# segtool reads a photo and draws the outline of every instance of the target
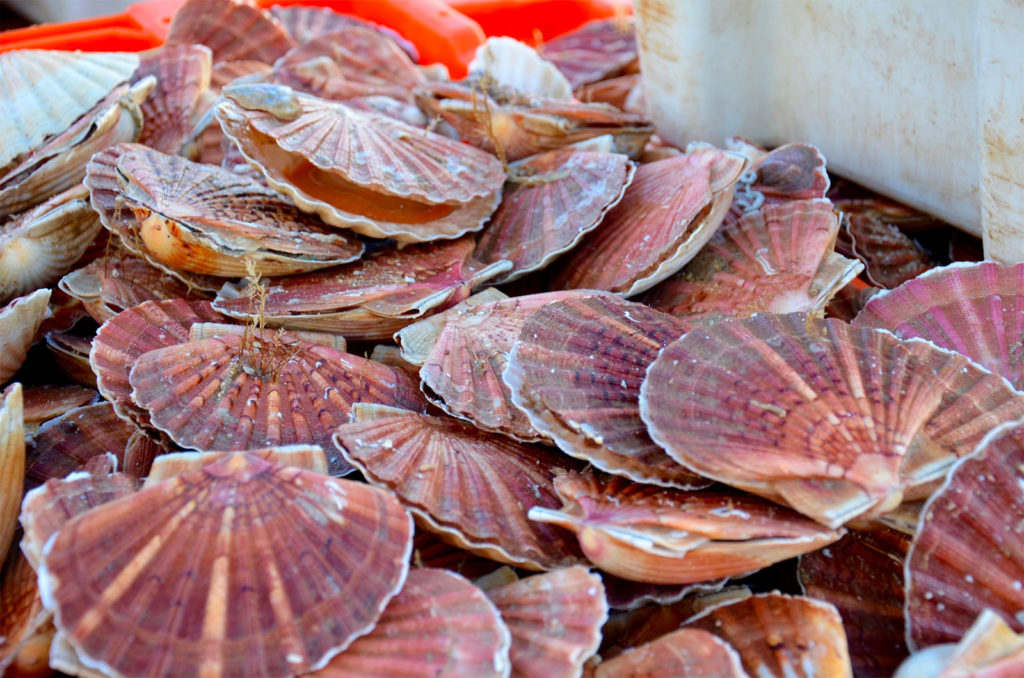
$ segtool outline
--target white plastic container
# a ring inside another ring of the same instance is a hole
[[[797,140],[813,143],[825,154],[830,169],[983,237],[987,257],[1009,262],[1024,262],[1024,2],[1016,0],[634,0],[648,104],[661,135],[676,145],[699,139],[719,144],[736,134],[770,145]]]

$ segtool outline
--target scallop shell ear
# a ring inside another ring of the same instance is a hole
[[[518,94],[538,96],[547,99],[569,101],[573,96],[571,84],[555,65],[546,60],[531,47],[517,40],[507,37],[490,37],[477,50],[474,58],[467,68],[471,75],[483,76],[500,87],[510,88]]]
[[[619,678],[623,676],[651,676],[655,675],[696,676],[715,676],[721,678],[748,678],[737,653],[728,643],[708,632],[700,629],[679,629],[643,645],[633,648],[600,663],[594,673],[594,678]]]
[[[48,304],[51,292],[49,289],[40,289],[31,294],[15,299],[0,310],[0,383],[4,383],[17,372],[26,358],[28,351],[35,339],[39,326],[45,318],[50,316]]]
[[[12,389],[4,395],[0,408],[0,563],[4,563],[18,523],[18,515],[26,462],[22,391],[21,385],[16,383]]]
[[[244,0],[188,0],[175,11],[164,43],[168,45],[187,44],[203,44],[210,48],[214,63],[225,61],[254,60],[271,64],[296,44],[279,23],[255,4]]]
[[[591,21],[575,30],[543,43],[538,50],[543,58],[555,64],[568,79],[574,89],[586,84],[600,81],[627,70],[636,70],[629,67],[638,60],[635,25],[631,17],[617,17],[609,19]]]
[[[66,524],[47,545],[41,577],[43,599],[55,612],[55,621],[86,664],[116,675],[198,675],[217,670],[225,674],[293,675],[317,669],[373,626],[406,578],[412,541],[412,520],[392,496],[366,485],[273,465],[258,458],[239,454],[94,509]],[[197,620],[195,628],[179,624],[181,617]],[[143,583],[158,580],[166,584],[155,589]],[[132,519],[146,514],[145,522]]]
[[[0,80],[4,83],[0,96],[4,108],[0,123],[0,173],[11,163],[34,149],[47,138],[64,132],[72,123],[110,93],[116,85],[127,80],[139,63],[138,55],[131,53],[105,53],[29,50],[17,50],[4,53],[0,58]]]

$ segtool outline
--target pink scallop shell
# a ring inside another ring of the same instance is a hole
[[[600,577],[579,565],[527,577],[514,582],[486,589],[487,596],[496,605],[511,633],[512,643],[510,652],[513,677],[542,676],[548,678],[569,678],[580,675],[583,665],[597,650],[601,640],[601,628],[609,614]]]
[[[575,247],[585,235],[598,226],[609,210],[621,200],[633,177],[635,166],[624,156],[619,154],[568,150],[548,152],[519,161],[509,168],[513,178],[507,183],[502,201],[487,226],[478,237],[474,257],[484,262],[507,260],[513,262],[513,269],[494,283],[507,282],[548,265],[557,257]]]
[[[603,80],[622,71],[638,60],[638,53],[635,26],[631,17],[617,17],[588,22],[581,27],[545,42],[537,49],[545,59],[554,63],[567,78],[574,89],[586,84]]]
[[[208,46],[212,52],[214,63],[225,61],[252,60],[272,63],[296,44],[280,23],[249,0],[186,0],[173,15],[165,43],[169,45],[198,43]]]
[[[673,274],[689,261],[712,237],[732,199],[733,188],[746,163],[740,156],[708,147],[698,149],[686,155],[640,166],[622,200],[562,263],[562,271],[553,284],[560,288],[596,288],[630,296],[646,290]]]
[[[613,658],[602,661],[594,671],[594,678],[627,678],[645,676],[691,676],[695,678],[748,678],[743,670],[739,656],[733,648],[723,640],[706,631],[698,629],[679,629],[648,643],[628,650]]]
[[[526,514],[531,506],[558,506],[551,480],[557,471],[571,466],[569,460],[540,446],[518,443],[502,436],[486,433],[454,419],[429,416],[392,408],[357,406],[354,421],[339,428],[333,440],[349,462],[355,465],[369,481],[395,492],[424,528],[442,534],[447,541],[484,556],[530,569],[550,569],[579,562],[579,550],[569,533],[528,520]]]
[[[327,7],[289,6],[291,7],[274,6],[269,11],[272,17],[279,21],[297,43],[303,44],[323,35],[337,33],[353,26],[372,28],[397,42],[414,62],[418,61],[418,54],[414,45],[390,28],[378,25],[351,15],[339,13]]]
[[[291,675],[316,670],[372,627],[407,576],[413,526],[408,515],[389,494],[365,485],[269,464],[257,458],[235,454],[197,471],[111,502],[74,519],[59,531],[44,555],[43,598],[55,611],[55,621],[86,665],[113,675],[200,675],[213,670],[226,675]]]
[[[140,107],[145,122],[138,142],[156,150],[168,153],[179,153],[186,137],[194,127],[195,115],[200,99],[210,88],[212,65],[212,54],[208,47],[195,44],[180,44],[166,46],[142,55],[139,66],[132,77],[135,82],[151,74],[157,78],[157,85]]]
[[[647,369],[663,347],[683,334],[685,325],[675,319],[641,304],[626,301],[614,295],[562,298],[537,309],[524,322],[501,377],[511,393],[511,402],[523,412],[534,429],[547,436],[566,454],[587,461],[602,470],[643,482],[685,489],[705,487],[711,483],[680,465],[650,438],[639,413],[638,394]]]

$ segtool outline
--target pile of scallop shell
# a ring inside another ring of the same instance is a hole
[[[0,59],[0,380],[0,669],[13,675],[208,676],[864,676],[901,675],[1015,675],[1024,664],[1024,266],[936,262],[900,228],[922,216],[892,202],[831,187],[822,154],[803,142],[766,150],[743,139],[676,149],[658,139],[646,116],[633,27],[627,18],[596,22],[533,48],[505,37],[487,40],[462,81],[418,63],[414,46],[390,30],[321,8],[260,8],[243,0],[188,0],[173,18],[166,46],[143,54],[7,52]]]

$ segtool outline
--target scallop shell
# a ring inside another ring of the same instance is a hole
[[[508,295],[493,287],[487,287],[446,310],[432,314],[396,333],[394,337],[403,360],[413,368],[413,372],[418,375],[419,369],[427,360],[442,331],[449,320],[457,318],[473,307],[508,299]]]
[[[156,87],[140,108],[145,122],[143,129],[139,137],[139,143],[159,151],[175,154],[179,152],[186,137],[193,127],[195,114],[203,96],[210,89],[212,66],[212,53],[206,46],[194,44],[180,44],[162,47],[143,56],[132,79],[139,80],[151,74],[157,78]]]
[[[199,322],[188,327],[189,340],[193,341],[229,335],[243,337],[252,332],[252,328],[246,325],[231,323]],[[346,351],[347,345],[345,338],[341,335],[323,332],[303,331],[281,331],[282,338],[291,338],[340,351]]]
[[[151,423],[182,446],[202,451],[217,450],[231,451],[290,444],[315,444],[329,450],[334,429],[347,420],[353,402],[373,402],[418,409],[426,406],[413,380],[404,372],[350,354],[267,332],[254,332],[248,337],[226,336],[183,343],[146,352],[136,362],[130,373],[133,401],[149,411]],[[345,474],[351,468],[332,454],[328,464],[333,475]]]
[[[272,68],[268,63],[252,60],[239,60],[235,61],[225,61],[214,64],[211,75],[211,90],[219,94],[224,87],[238,79],[256,74],[267,75],[271,72]],[[212,127],[219,130],[219,126],[214,124]],[[210,112],[214,102],[210,102]]]
[[[756,209],[759,203],[769,205],[796,200],[822,199],[827,195],[831,183],[825,168],[826,162],[824,157],[816,147],[803,143],[791,143],[779,147],[769,152],[750,152],[745,149],[741,151],[751,158],[751,181],[737,190],[736,198],[727,218],[727,223],[740,216],[744,210]]]
[[[968,454],[989,427],[1020,415],[1022,402],[1003,382],[962,357],[918,340],[903,343],[887,332],[853,327],[834,320],[821,321],[799,314],[780,316],[763,314],[744,320],[725,320],[703,330],[695,330],[665,348],[649,369],[640,393],[641,414],[653,438],[674,458],[703,475],[784,503],[834,528],[862,514],[869,518],[891,509],[903,499],[903,493],[938,479],[958,457]]]
[[[742,667],[739,655],[728,643],[708,632],[698,629],[679,629],[656,640],[629,650],[615,657],[601,661],[594,673],[594,678],[669,678],[673,676],[691,676],[695,678],[748,678]]]
[[[201,675],[211,672],[226,675],[292,675],[317,669],[372,627],[406,578],[413,531],[410,517],[390,495],[365,485],[273,465],[255,457],[234,454],[207,467],[106,504],[69,522],[47,547],[40,581],[44,602],[55,610],[55,622],[87,665],[113,675]],[[161,588],[146,585],[153,580],[166,582]],[[196,620],[195,625],[181,625],[182,618]],[[147,514],[146,522],[132,519]]]
[[[378,25],[351,15],[341,14],[327,7],[315,7],[293,6],[288,7],[274,6],[269,11],[272,17],[279,21],[297,43],[303,44],[323,35],[338,33],[352,26],[372,28],[393,39],[414,62],[419,60],[417,50],[413,44],[388,27]]]
[[[267,13],[248,0],[186,0],[173,15],[165,42],[166,45],[187,44],[203,44],[210,48],[214,63],[225,61],[250,60],[272,63],[287,52],[295,43],[281,25]]]
[[[469,74],[484,76],[494,85],[511,89],[520,95],[533,95],[554,100],[570,101],[573,97],[573,88],[568,80],[553,63],[546,60],[531,47],[511,37],[489,37],[478,49],[468,67]]]
[[[141,132],[143,121],[139,106],[145,99],[155,84],[155,78],[146,78],[131,86],[123,85],[112,91],[108,96],[61,134],[48,141],[28,158],[0,178],[0,217],[20,212],[40,203],[80,182],[85,172],[86,165],[93,154],[115,144],[135,141]]]
[[[683,156],[640,166],[620,203],[611,210],[600,226],[588,235],[577,248],[564,259],[554,285],[560,288],[588,288],[603,289],[628,296],[644,291],[672,275],[690,260],[713,236],[731,202],[735,184],[747,162],[739,155],[703,146]]]
[[[522,160],[510,166],[511,180],[507,183],[501,203],[485,229],[479,234],[474,257],[484,262],[494,262],[505,259],[513,262],[513,269],[494,283],[512,281],[530,272],[544,268],[557,257],[575,247],[584,236],[599,225],[609,210],[620,201],[635,172],[635,165],[620,154],[565,150],[545,153]]]
[[[631,98],[638,96],[634,93],[644,88],[642,77],[639,73],[617,77],[582,86],[577,91],[578,97],[581,101],[605,103],[625,111],[638,112],[642,112],[643,109],[636,111],[629,107]],[[663,158],[651,158],[649,161]],[[645,161],[642,157],[640,161]]]
[[[150,426],[149,413],[132,402],[129,375],[132,367],[143,354],[155,349],[189,342],[189,329],[194,323],[221,320],[221,316],[213,310],[209,302],[188,302],[180,298],[164,301],[146,301],[114,316],[100,327],[93,341],[89,359],[100,392],[112,405],[119,416],[143,426]]]
[[[508,363],[508,357],[524,323],[533,312],[547,304],[571,297],[587,296],[595,292],[573,290],[522,296],[481,304],[467,305],[446,312],[444,327],[437,336],[420,370],[421,388],[430,400],[454,416],[471,421],[479,428],[504,434],[528,442],[543,440],[544,436],[532,427],[526,414],[513,404],[511,391],[501,377]],[[418,337],[419,329],[414,326],[397,334],[396,339],[403,348],[419,353],[425,352],[414,344],[431,340],[426,336]],[[431,318],[422,323],[434,323]]]
[[[686,584],[666,585],[637,582],[603,572],[602,575],[609,607],[618,610],[633,610],[652,605],[666,606],[689,597],[722,590],[726,582],[726,578],[715,581]]]
[[[158,444],[143,436],[136,436],[138,429],[132,424],[118,417],[109,403],[103,402],[74,409],[42,425],[28,447],[25,477],[25,489],[30,490],[40,485],[50,478],[62,478],[80,469],[93,457],[114,453],[119,467],[139,478],[148,473],[148,463],[157,452]]]
[[[547,60],[555,64],[568,79],[573,89],[585,84],[602,80],[626,70],[639,59],[634,22],[631,17],[624,16],[592,21],[572,31],[545,42],[539,48],[540,54]]]
[[[663,347],[683,334],[684,325],[674,318],[644,306],[607,294],[599,296],[573,297],[545,305],[526,318],[501,377],[511,392],[511,402],[525,414],[533,428],[552,439],[564,453],[587,461],[598,468],[642,482],[686,489],[705,487],[711,483],[682,467],[651,439],[639,413],[639,391],[647,369]]]
[[[0,673],[11,676],[30,676],[45,675],[47,667],[48,641],[47,626],[52,633],[52,625],[48,624],[49,615],[43,609],[38,590],[36,574],[20,550],[15,548],[10,550],[0,573]]]
[[[781,678],[826,676],[838,678],[853,678],[846,640],[838,612],[832,605],[810,598],[768,592],[709,609],[686,623],[684,627],[707,630],[728,642],[739,654],[744,668],[749,675]]]
[[[512,644],[510,653],[513,677],[542,676],[549,678],[569,678],[580,675],[584,663],[596,652],[601,641],[601,627],[608,618],[608,609],[600,576],[581,566],[574,566],[528,577],[503,585],[486,589],[487,596],[496,605],[511,633]]]
[[[508,269],[509,262],[481,265],[471,259],[473,240],[467,237],[456,240],[409,246],[399,249],[385,249],[345,266],[320,272],[269,281],[263,315],[268,324],[290,328],[338,332],[352,339],[388,340],[396,332],[431,310],[452,305],[469,295],[470,290]],[[220,313],[246,320],[251,314],[250,301],[242,289],[226,284],[222,289],[214,306]]]
[[[328,468],[326,456],[322,448],[317,445],[296,445],[270,447],[244,451],[248,455],[258,457],[269,463],[279,466],[295,467],[318,474],[328,475]],[[179,452],[163,454],[154,459],[152,467],[143,484],[144,488],[200,469],[233,452]]]
[[[889,528],[883,527],[867,531],[852,531],[826,549],[800,556],[799,575],[802,590],[806,595],[823,600],[835,606],[842,617],[855,676],[890,677],[908,653],[903,636],[904,575],[903,570],[905,557],[910,544],[910,536]]]
[[[575,532],[585,555],[601,569],[626,579],[661,584],[681,584],[707,581],[749,573],[785,559],[820,548],[838,539],[841,535],[795,513],[755,497],[731,491],[688,492],[633,483],[622,478],[566,473],[553,481],[564,507],[559,511],[543,508],[530,509],[530,519],[559,525]]]
[[[17,515],[26,462],[22,391],[21,385],[16,383],[10,391],[5,393],[0,404],[0,491],[0,550],[0,563],[4,562],[18,523]]]
[[[66,190],[0,227],[0,304],[12,298],[55,283],[66,274],[84,253],[101,229],[98,217],[89,205],[87,189],[79,185]]]
[[[28,492],[21,505],[20,521],[25,531],[21,543],[21,548],[33,568],[37,570],[42,561],[44,546],[49,538],[74,517],[100,505],[135,492],[138,488],[138,479],[123,473],[114,473],[110,475],[91,474],[87,472],[74,472],[64,479],[50,478],[43,485]]]
[[[66,332],[50,331],[45,336],[46,346],[59,370],[74,382],[87,387],[96,388],[96,378],[89,363],[89,356],[91,349],[91,338],[81,336],[70,331]]]
[[[486,678],[509,676],[509,632],[497,610],[482,591],[458,574],[436,569],[415,569],[410,571],[402,590],[391,600],[373,631],[357,640],[314,675],[320,678],[360,678],[373,675],[412,678],[422,677],[459,676]]]
[[[918,276],[936,265],[931,256],[920,244],[901,230],[901,226],[919,232],[925,232],[929,229],[938,230],[947,225],[901,204],[879,198],[847,199],[836,196],[836,206],[845,213],[836,249],[846,255],[856,257],[863,261],[866,267],[865,276],[873,285],[891,289]]]
[[[219,167],[194,163],[180,157],[137,147],[120,155],[115,166],[120,184],[121,211],[132,211],[135,219],[114,221],[122,240],[140,240],[147,256],[179,271],[227,277],[246,276],[248,261],[252,261],[259,273],[267,275],[288,275],[353,261],[361,256],[364,244],[356,238],[329,228],[318,219],[300,211],[278,194],[255,181]]]
[[[1020,391],[1024,385],[1024,265],[1005,265],[993,262],[960,263],[934,269],[902,284],[894,290],[879,293],[870,299],[854,321],[857,326],[886,328],[904,338],[921,337],[940,346],[966,355],[988,369],[1005,377]]]
[[[99,397],[96,390],[76,385],[66,385],[62,386],[47,384],[47,385],[28,387],[23,390],[24,418],[27,430],[29,424],[37,424],[59,416],[74,408],[89,404]],[[7,394],[14,388],[13,384],[3,391]]]
[[[991,431],[975,454],[961,461],[925,506],[921,523],[911,545],[906,562],[906,627],[908,646],[913,650],[932,644],[958,641],[982,610],[990,608],[1004,618],[1017,633],[1024,631],[1024,621],[1020,612],[1024,607],[1024,593],[1020,584],[1024,579],[1024,543],[1020,538],[1019,527],[1024,516],[1024,424],[1017,420]]]
[[[140,58],[134,53],[83,52],[29,50],[6,51],[0,59],[0,79],[4,83],[0,93],[5,109],[0,118],[0,171],[37,147],[47,138],[59,134],[106,96],[120,83],[126,81],[138,64]]]
[[[825,260],[832,251],[840,223],[829,200],[785,201],[766,206],[722,227],[687,266],[649,291],[644,298],[645,302],[667,313],[684,318],[689,326],[714,321],[721,317],[745,317],[764,311],[777,313],[806,312],[820,315],[831,296],[858,275],[862,267],[858,261],[847,261],[848,265],[840,267],[825,266]]]
[[[353,409],[353,422],[339,427],[333,440],[348,461],[356,466],[370,482],[393,491],[413,514],[420,526],[443,535],[443,539],[480,555],[528,569],[549,569],[579,562],[578,550],[570,534],[527,520],[526,511],[535,504],[552,508],[558,505],[551,482],[557,470],[568,467],[567,460],[543,447],[521,444],[501,436],[486,433],[454,419],[430,416],[391,408],[360,405]]]
[[[48,289],[40,289],[31,294],[14,299],[0,310],[0,384],[5,382],[18,371],[25,359],[29,350],[35,339],[37,331],[43,319],[49,316],[48,302],[52,291]]]
[[[991,610],[985,609],[978,617],[964,636],[957,644],[931,646],[915,654],[900,666],[892,678],[912,678],[923,675],[936,676],[940,678],[955,678],[963,676],[1015,676],[1024,671],[1024,636],[1015,634],[998,615]]]

